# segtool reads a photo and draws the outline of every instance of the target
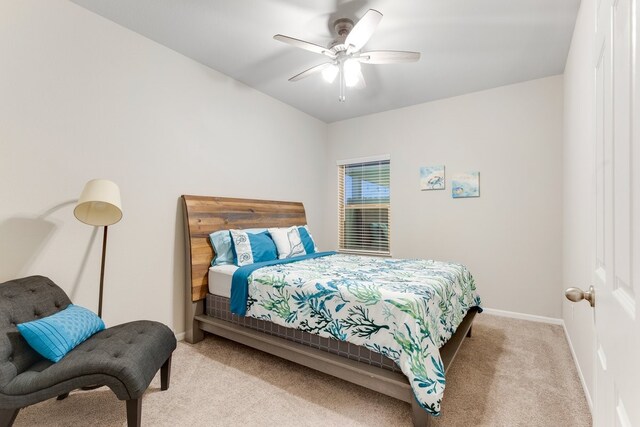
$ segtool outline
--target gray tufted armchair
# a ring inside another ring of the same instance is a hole
[[[58,362],[54,363],[42,357],[30,347],[17,330],[16,324],[48,316],[66,308],[71,302],[63,290],[46,277],[33,276],[0,284],[0,427],[11,427],[21,408],[58,396],[64,398],[74,389],[99,385],[108,386],[120,400],[126,400],[128,426],[140,426],[142,396],[157,372],[161,368],[161,389],[165,391],[169,387],[171,355],[176,346],[176,339],[170,329],[161,323],[149,321],[136,321],[108,328],[94,335],[74,349]]]

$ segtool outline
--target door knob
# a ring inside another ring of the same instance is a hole
[[[595,290],[593,286],[590,286],[589,290],[585,292],[579,288],[573,287],[567,288],[565,291],[565,295],[567,299],[573,302],[578,302],[582,300],[588,301],[591,307],[595,307]]]

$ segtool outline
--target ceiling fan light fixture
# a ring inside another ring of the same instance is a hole
[[[352,87],[356,86],[359,82],[360,77],[361,73],[361,68],[360,64],[357,60],[349,59],[345,61],[344,65],[345,83],[347,87]]]
[[[327,67],[322,71],[322,75],[324,79],[327,83],[333,83],[338,74],[339,70],[337,66],[334,64],[328,67]]]

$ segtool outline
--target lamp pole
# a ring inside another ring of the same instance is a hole
[[[108,226],[105,224],[104,228],[102,250],[101,265],[100,276],[99,299],[98,311],[98,315],[101,319],[102,315],[103,291],[104,280],[105,262],[106,255],[107,237]]]

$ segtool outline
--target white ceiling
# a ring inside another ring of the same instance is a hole
[[[86,8],[326,122],[331,122],[518,82],[559,74],[563,72],[580,0],[272,0],[71,0]],[[279,33],[327,46],[334,38],[331,22],[343,16],[356,21],[370,8],[378,9],[385,16],[364,50],[408,50],[421,52],[422,56],[418,63],[386,65],[362,65],[367,85],[366,89],[348,89],[346,103],[338,103],[338,85],[326,83],[319,74],[294,83],[288,82],[288,78],[314,65],[324,62],[324,57],[274,41],[271,36]]]

